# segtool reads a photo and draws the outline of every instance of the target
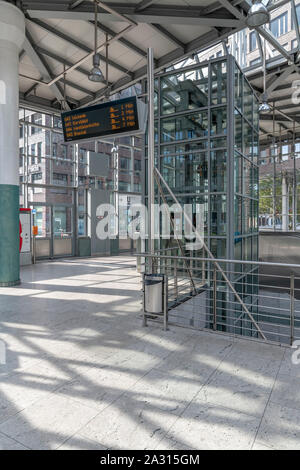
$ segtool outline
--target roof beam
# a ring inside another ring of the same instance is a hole
[[[72,2],[69,6],[70,9],[73,9],[80,5],[80,4],[84,2],[84,0],[76,0]]]
[[[292,116],[286,115],[288,116],[283,116],[280,114],[275,114],[274,120],[278,122],[290,122],[294,119],[297,123],[298,122],[300,121],[300,117],[296,118],[294,117],[296,116]],[[268,115],[262,114],[260,117],[260,121],[273,121],[273,117],[272,115]],[[276,110],[275,111],[276,113]]]
[[[185,55],[182,54],[182,49],[178,48],[162,57],[158,60],[155,69],[156,72],[169,66],[174,63],[187,57],[194,53],[198,52],[209,47],[226,38],[229,32],[227,28],[224,28],[218,32],[214,30],[206,33],[186,44],[185,49]],[[147,67],[144,66],[134,72],[134,76],[132,80],[127,77],[123,77],[114,84],[111,88],[111,94],[115,93],[147,77]],[[102,89],[96,94],[96,98],[93,100],[87,97],[80,101],[80,106],[84,106],[100,100],[103,96],[106,89]],[[233,33],[239,31],[234,29]]]
[[[145,10],[138,12],[135,11],[135,5],[127,4],[119,4],[113,3],[107,5],[111,6],[117,12],[127,17],[137,23],[173,24],[220,27],[233,27],[233,28],[245,26],[245,21],[233,18],[231,14],[227,12],[214,16],[202,14],[203,7],[185,7],[162,5],[155,5],[151,6]],[[28,12],[32,18],[40,18],[84,20],[93,20],[94,16],[93,5],[80,7],[75,10],[67,10],[57,4],[52,5],[32,4],[29,1]],[[100,16],[107,21],[121,21],[116,16],[104,10],[99,5]]]
[[[27,54],[41,75],[44,80],[48,81],[54,77],[51,71],[49,66],[43,57],[35,50],[35,46],[32,38],[29,32],[27,30],[25,41],[23,46]],[[54,94],[55,97],[60,101],[64,100],[63,92],[59,84],[55,83],[50,88]],[[67,108],[70,109],[68,104],[66,103]]]
[[[154,0],[143,0],[136,6],[135,11],[137,12],[142,11],[146,9],[150,6],[156,1]]]
[[[42,54],[48,56],[53,59],[60,63],[64,64],[69,67],[72,67],[74,64],[68,60],[62,57],[39,46],[36,46],[36,50],[40,52]],[[87,77],[89,77],[90,73],[90,71],[81,67],[78,67],[76,70],[81,73]],[[113,85],[111,84],[113,83],[109,82],[109,86]]]
[[[19,62],[21,62],[23,58],[26,54],[25,50],[23,48],[19,54]]]
[[[151,24],[150,26],[155,30],[165,37],[167,39],[172,42],[178,47],[180,47],[184,52],[185,48],[185,44],[182,42],[176,37],[171,33],[164,28],[164,27],[159,24]]]
[[[228,0],[219,0],[219,3],[227,10],[236,18],[240,20],[244,20],[245,18],[241,12]]]
[[[69,67],[73,65],[73,63],[69,61],[69,60],[43,48],[39,46],[36,46],[35,49],[42,54],[47,56],[58,62],[62,64],[64,64]],[[83,74],[88,77],[89,75],[89,70],[85,69],[81,67],[79,67],[78,66],[77,71]]]
[[[71,37],[61,31],[58,30],[52,26],[47,23],[38,19],[29,18],[31,22],[37,25],[55,36],[60,38],[67,42],[72,44],[79,49],[80,49],[87,53],[91,53],[92,49],[88,46],[74,38]],[[131,75],[131,73],[124,67],[112,60],[108,58],[108,64],[121,72],[125,74]],[[100,59],[106,63],[106,57],[100,54]]]
[[[37,89],[38,83],[35,83],[29,87],[25,93],[24,91],[24,97],[25,99]]]
[[[278,86],[295,71],[295,65],[291,65],[283,71],[280,75],[276,77],[272,77],[268,82],[266,88],[268,95],[274,91],[277,87]]]
[[[278,50],[281,55],[285,57],[288,61],[293,63],[294,61],[293,57],[288,53],[282,45],[278,42],[276,38],[269,29],[265,26],[265,27],[260,26],[256,28],[255,28],[274,48]]]
[[[144,51],[133,43],[128,40],[124,38],[120,38],[119,37],[118,42],[122,44],[129,49],[135,52],[139,55],[146,58],[148,53]],[[116,33],[108,27],[98,21],[97,24],[99,29],[103,32],[108,34],[113,37],[116,36],[117,33]],[[94,26],[95,23],[92,19],[88,22]]]

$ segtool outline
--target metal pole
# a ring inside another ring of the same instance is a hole
[[[36,264],[36,237],[37,236],[33,235],[33,264]]]
[[[164,315],[164,331],[167,331],[168,329],[168,279],[167,275],[164,275],[164,297],[163,301],[164,301],[163,307]]]
[[[295,303],[295,296],[294,298],[295,290],[295,286],[294,288],[295,281],[295,277],[294,273],[291,273],[290,278],[290,343],[292,346],[294,339],[294,323]]]
[[[148,61],[147,68],[148,106],[148,250],[152,255],[154,252],[154,147],[155,143],[154,130],[154,69],[153,48],[149,48],[147,57]],[[153,265],[153,259],[150,257],[150,272],[152,271]]]
[[[213,330],[216,331],[217,327],[217,271],[216,266],[214,266],[213,275]]]
[[[293,162],[293,231],[296,231],[297,221],[297,181],[296,160],[296,156],[295,135],[295,122],[294,120],[293,129],[293,142],[292,146]]]
[[[175,259],[174,262],[174,287],[176,301],[178,298],[178,285],[177,268],[177,259]]]

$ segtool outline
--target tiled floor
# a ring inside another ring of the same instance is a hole
[[[6,364],[0,365],[0,449],[280,449],[300,448],[300,366],[291,365],[291,350],[210,333],[172,327],[165,333],[158,324],[143,328],[139,317],[140,303],[140,276],[135,272],[134,258],[123,257],[78,260],[74,259],[45,263],[23,269],[21,287],[0,290],[0,339],[6,345]]]

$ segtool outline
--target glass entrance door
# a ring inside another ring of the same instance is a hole
[[[59,206],[57,205],[52,207],[53,219],[53,257],[68,256],[73,256],[73,211],[72,207],[64,206]]]
[[[38,234],[36,238],[36,258],[38,259],[71,256],[75,254],[74,250],[73,215],[73,207],[68,205],[45,205],[35,204],[30,206],[32,210],[33,222],[38,228]]]
[[[32,224],[38,227],[38,234],[36,237],[36,259],[48,258],[52,258],[52,214],[51,207],[43,205],[39,205],[35,204],[30,206],[32,213]]]

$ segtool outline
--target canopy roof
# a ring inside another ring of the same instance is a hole
[[[105,44],[108,37],[108,70],[109,90],[111,94],[138,81],[146,75],[147,48],[154,47],[155,69],[160,70],[200,50],[225,39],[228,35],[245,27],[245,13],[249,8],[248,2],[222,0],[215,2],[208,0],[142,0],[119,1],[111,0],[107,3],[99,2],[98,12],[98,43],[101,56],[101,69],[105,76]],[[92,102],[100,98],[106,92],[106,84],[95,84],[87,79],[91,68],[94,45],[94,2],[77,0],[25,0],[17,2],[26,15],[26,40],[20,63],[20,97],[22,105],[38,104],[50,107],[59,107],[63,97],[64,75],[64,65],[66,69],[66,89],[68,105],[78,107]],[[238,5],[238,10],[232,5]]]
[[[95,7],[94,0],[7,0],[23,10],[26,17],[26,40],[20,56],[20,105],[28,107],[37,107],[46,110],[60,110],[63,102],[67,109],[88,105],[141,81],[147,74],[147,48],[154,48],[155,71],[159,71],[190,57],[194,54],[216,44],[246,27],[246,16],[252,3],[248,0],[111,0],[105,3],[98,0],[98,50],[101,56],[100,67],[108,83],[92,83],[88,78],[94,51],[94,33]],[[289,134],[293,129],[300,134],[300,117],[292,96],[292,83],[300,79],[299,66],[299,43],[296,51],[287,52],[267,28],[257,27],[258,38],[263,38],[277,50],[278,56],[267,61],[267,89],[269,102],[277,108],[275,114],[261,115],[261,141],[269,143],[274,130],[273,119],[275,122],[275,134]],[[263,92],[263,67],[259,64],[245,70],[249,80],[259,94]],[[290,1],[295,13],[295,0],[263,0],[270,12]],[[300,42],[298,19],[294,13],[293,19],[297,37]],[[107,67],[105,54],[108,50]],[[263,53],[260,39],[261,59]]]

